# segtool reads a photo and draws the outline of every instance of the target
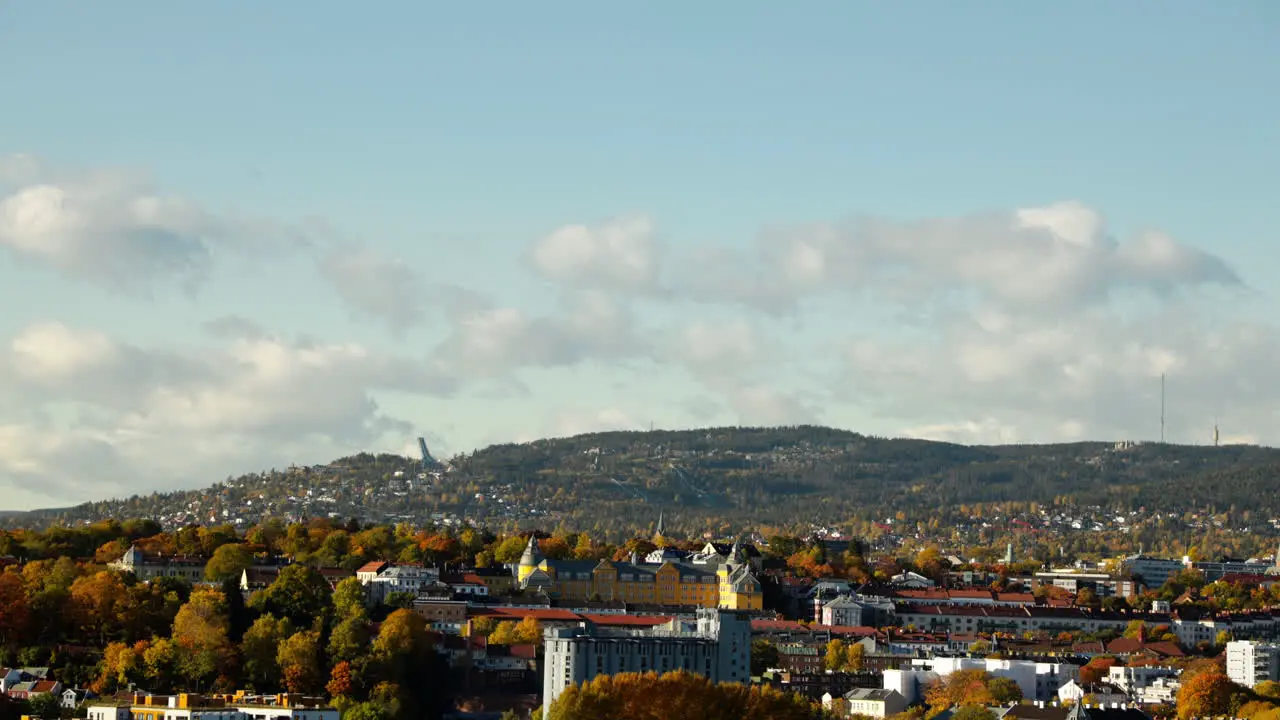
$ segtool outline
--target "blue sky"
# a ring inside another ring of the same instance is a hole
[[[254,4],[48,1],[0,6],[0,159],[0,390],[0,485],[13,487],[0,509],[205,483],[235,472],[328,458],[359,448],[400,450],[422,432],[447,454],[492,442],[611,427],[818,422],[872,432],[981,442],[1151,437],[1150,394],[1164,370],[1177,408],[1170,439],[1200,443],[1217,416],[1228,438],[1273,443],[1280,428],[1266,365],[1275,346],[1277,185],[1280,8],[1269,2],[807,3],[801,11],[771,3],[470,5],[387,2],[372,10],[334,2]]]

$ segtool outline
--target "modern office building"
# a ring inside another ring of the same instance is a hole
[[[630,672],[662,672],[682,670],[705,676],[714,682],[746,683],[750,677],[751,626],[748,615],[721,609],[703,608],[698,610],[694,622],[676,619],[650,629],[638,630],[605,629],[585,621],[577,627],[548,629],[545,634],[544,684],[543,705],[548,708],[565,689],[590,681],[596,676]]]

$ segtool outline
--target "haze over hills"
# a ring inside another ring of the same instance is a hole
[[[766,428],[728,427],[674,431],[605,432],[488,447],[429,468],[418,458],[363,453],[321,465],[247,474],[201,489],[87,503],[71,508],[2,515],[0,522],[9,526],[89,522],[108,518],[153,517],[170,526],[194,522],[252,524],[269,517],[317,517],[422,523],[476,522],[495,526],[552,527],[562,524],[624,534],[650,526],[662,512],[668,528],[750,528],[764,524],[785,526],[935,515],[945,509],[976,504],[1012,502],[1094,508],[1103,516],[1138,509],[1171,513],[1210,510],[1248,519],[1243,508],[1266,521],[1280,512],[1280,449],[1240,445],[1218,447],[1094,442],[1048,445],[969,446],[914,439],[885,439],[816,425]]]

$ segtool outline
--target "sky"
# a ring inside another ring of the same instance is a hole
[[[1270,0],[1031,3],[1016,1],[630,3],[194,2],[0,3],[0,510],[25,509],[208,484],[240,473],[327,461],[361,450],[414,453],[418,435],[442,458],[491,444],[599,430],[819,423],[871,434],[982,443],[1160,439],[1160,376],[1165,375],[1166,440],[1208,444],[1216,422],[1224,442],[1280,443],[1277,383],[1280,227],[1280,6]]]

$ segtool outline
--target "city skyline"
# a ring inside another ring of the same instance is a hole
[[[1279,10],[1266,3],[1100,3],[1040,8],[996,0],[965,6],[817,2],[803,17],[759,3],[603,8],[586,2],[513,9],[498,19],[472,8],[386,3],[377,16],[334,3],[189,8],[136,0],[100,7],[54,2],[0,8],[0,79],[14,100],[0,125],[0,509],[26,509],[162,489],[199,487],[240,472],[327,460],[359,450],[415,453],[421,435],[440,458],[488,444],[595,430],[808,423],[969,443],[1138,440],[1209,444],[1219,425],[1223,442],[1280,443],[1271,360],[1280,348],[1274,231],[1280,131],[1275,128]]]

